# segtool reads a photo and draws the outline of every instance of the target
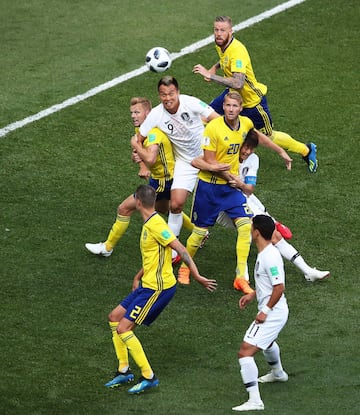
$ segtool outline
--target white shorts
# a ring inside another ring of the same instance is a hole
[[[171,190],[178,189],[184,189],[190,192],[192,192],[195,186],[198,176],[199,169],[194,168],[192,165],[187,162],[178,159],[175,163],[174,173],[172,187],[171,185]]]
[[[246,332],[244,336],[243,341],[259,348],[263,350],[267,349],[277,338],[280,332],[286,323],[288,318],[288,311],[287,306],[286,308],[274,309],[270,311],[264,323],[257,324],[253,321]]]

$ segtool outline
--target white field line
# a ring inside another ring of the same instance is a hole
[[[142,74],[149,70],[145,64],[144,66],[115,78],[109,81],[91,89],[84,93],[73,97],[66,100],[61,103],[52,106],[35,114],[18,121],[12,123],[0,129],[0,137],[3,137],[9,133],[61,110],[65,108],[76,104],[86,99]],[[250,18],[232,27],[235,32],[244,29],[284,11],[297,5],[304,2],[306,0],[291,0],[281,4],[258,15]],[[173,60],[177,59],[187,54],[192,53],[213,42],[213,35],[208,37],[183,48],[179,53],[170,53]]]

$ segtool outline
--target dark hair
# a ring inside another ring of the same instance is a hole
[[[246,145],[248,147],[252,149],[256,148],[258,145],[259,139],[258,141],[258,136],[257,132],[253,129],[251,129],[247,134],[243,142],[242,146]]]
[[[155,204],[156,197],[156,193],[154,188],[148,185],[142,184],[136,189],[135,194],[134,193],[135,198],[139,199],[144,207],[147,208],[153,207]]]
[[[266,215],[257,215],[252,218],[252,223],[253,229],[258,230],[264,239],[270,241],[272,237],[273,233],[275,229],[275,224],[273,220],[270,216]]]
[[[158,91],[160,87],[161,86],[163,85],[166,86],[174,85],[177,90],[179,89],[179,86],[177,80],[173,76],[169,75],[165,75],[159,80],[158,85]]]

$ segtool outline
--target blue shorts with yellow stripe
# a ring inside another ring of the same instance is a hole
[[[206,228],[214,225],[219,214],[222,211],[226,212],[231,219],[235,219],[241,217],[252,217],[253,213],[247,204],[247,200],[243,193],[227,184],[217,184],[209,183],[199,179],[196,187],[192,210],[192,221],[196,226]]]
[[[173,287],[159,291],[139,286],[136,290],[132,291],[128,296],[121,301],[120,305],[126,309],[125,318],[139,325],[143,324],[149,326],[158,316],[164,309],[176,293],[176,283]]]
[[[156,193],[156,200],[170,200],[170,194],[171,186],[173,182],[173,179],[169,180],[166,180],[150,178],[148,184],[155,189]]]
[[[247,117],[251,119],[256,129],[268,136],[271,136],[272,132],[273,124],[272,119],[268,105],[267,101],[266,96],[263,96],[259,104],[254,107],[250,108],[245,108],[241,111],[241,115]],[[224,114],[223,107],[223,103],[225,95],[230,91],[227,89],[212,101],[210,105],[218,114],[222,115]]]

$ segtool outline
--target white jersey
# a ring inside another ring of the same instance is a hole
[[[260,252],[257,256],[254,272],[255,283],[256,287],[256,295],[258,303],[258,309],[261,310],[268,302],[273,290],[273,286],[279,284],[285,284],[285,274],[283,261],[279,250],[270,243],[267,247]],[[281,310],[288,311],[287,303],[284,293],[273,308],[273,310]]]
[[[175,114],[170,114],[164,107],[162,103],[151,110],[139,130],[140,134],[145,138],[151,129],[156,127],[163,131],[169,138],[173,145],[175,159],[179,159],[189,163],[195,158],[203,154],[201,144],[203,135],[204,127],[201,117],[208,118],[214,111],[211,107],[199,99],[191,96],[181,94],[179,97],[180,103],[178,110]]]

